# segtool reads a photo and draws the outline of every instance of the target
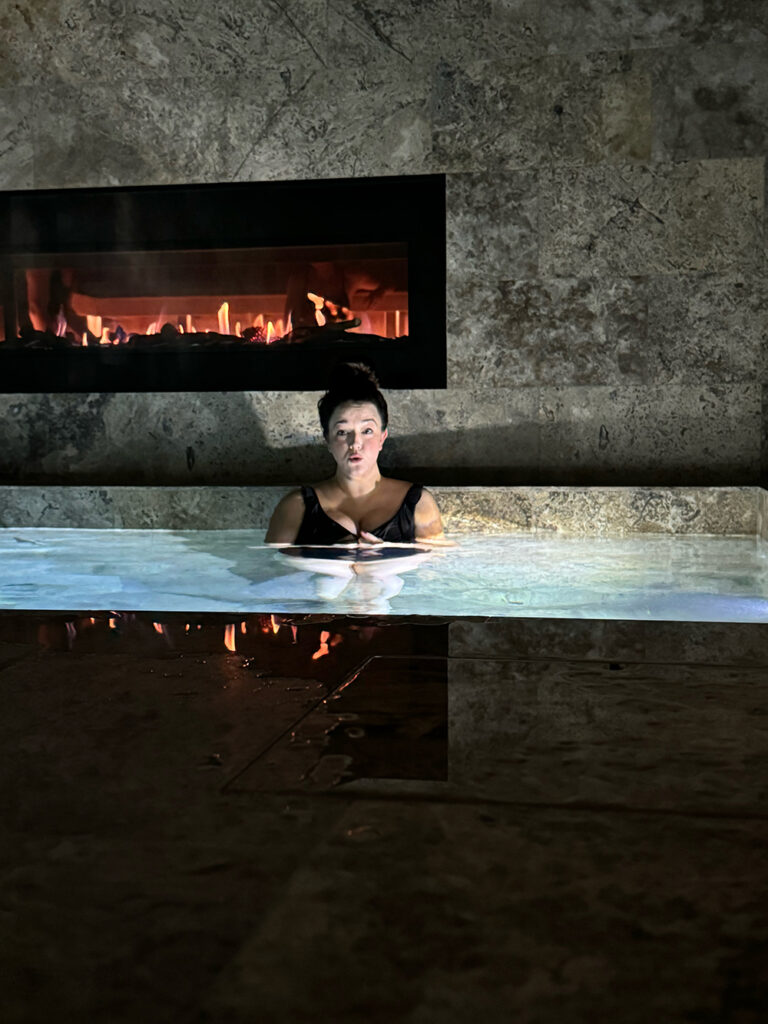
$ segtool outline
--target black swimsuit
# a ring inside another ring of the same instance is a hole
[[[305,511],[294,545],[328,545],[340,543],[348,543],[357,539],[348,530],[325,513],[313,488],[304,485],[301,490],[305,505]],[[415,541],[415,507],[421,497],[423,486],[419,484],[412,484],[406,494],[397,512],[387,521],[369,532],[382,540],[395,543],[404,542],[408,543]]]

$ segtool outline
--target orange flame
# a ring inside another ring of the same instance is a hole
[[[247,631],[247,625],[245,621],[240,622],[240,631],[242,635],[246,635]]]
[[[164,635],[164,629],[163,625],[157,622],[152,623],[154,629],[157,634]]]
[[[218,321],[218,329],[221,334],[230,334],[229,315],[229,303],[225,300],[219,308],[217,315]]]
[[[279,631],[281,625],[277,622],[274,614],[270,614],[270,622],[273,634],[276,635]]]
[[[225,626],[224,645],[231,652],[236,652],[235,625],[233,622]]]

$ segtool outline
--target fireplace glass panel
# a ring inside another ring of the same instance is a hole
[[[106,345],[157,350],[226,346],[309,345],[348,338],[380,343],[402,341],[408,338],[408,272],[407,243],[154,252],[38,254],[14,258],[15,322],[8,334],[15,346],[46,349]]]
[[[7,193],[0,195],[0,391],[42,391],[320,389],[326,386],[331,367],[339,359],[368,361],[385,387],[445,387],[445,181],[443,175],[400,178]]]

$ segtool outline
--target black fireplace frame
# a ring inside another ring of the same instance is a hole
[[[326,388],[331,366],[339,359],[364,360],[374,367],[384,388],[446,388],[446,246],[444,174],[392,177],[0,192],[0,303],[6,311],[6,339],[15,328],[14,259],[22,254],[119,252],[405,242],[408,253],[409,338],[398,342],[357,342],[353,333],[341,343],[236,346],[229,350],[141,350],[118,346],[35,349],[0,341],[0,393],[321,390]]]

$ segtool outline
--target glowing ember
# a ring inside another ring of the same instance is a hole
[[[325,326],[326,322],[326,318],[322,311],[327,301],[323,297],[311,292],[307,292],[307,298],[315,305],[315,318],[318,326]]]

